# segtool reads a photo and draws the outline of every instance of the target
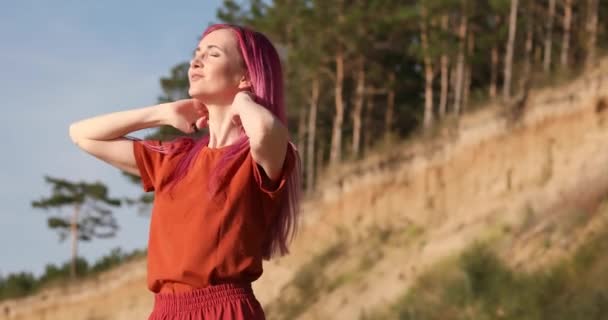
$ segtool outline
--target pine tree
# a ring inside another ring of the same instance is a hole
[[[71,217],[60,214],[49,217],[47,221],[48,227],[57,231],[62,242],[70,235],[72,240],[71,261],[71,276],[76,278],[77,247],[78,241],[90,241],[94,238],[108,238],[114,236],[119,227],[110,208],[121,206],[121,200],[109,197],[107,187],[101,182],[90,183],[81,181],[76,182],[45,176],[46,182],[52,185],[52,192],[50,196],[31,203],[32,207],[48,210],[68,208],[72,210]]]

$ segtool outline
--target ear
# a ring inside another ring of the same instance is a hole
[[[242,90],[247,89],[251,89],[252,87],[252,86],[247,73],[243,75],[239,81],[239,83],[238,88]]]

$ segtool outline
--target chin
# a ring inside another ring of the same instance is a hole
[[[188,94],[193,98],[197,98],[201,99],[208,95],[204,92],[201,92],[201,90],[196,90],[195,88],[191,88],[188,90]]]
[[[214,101],[213,95],[209,93],[195,90],[189,90],[189,92],[188,92],[191,98],[195,99],[203,103],[209,103],[212,101]]]

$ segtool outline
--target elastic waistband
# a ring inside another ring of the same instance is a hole
[[[155,311],[164,312],[171,312],[190,311],[208,307],[229,301],[253,297],[253,291],[250,283],[222,283],[186,292],[172,293],[156,293],[154,296],[154,307]]]

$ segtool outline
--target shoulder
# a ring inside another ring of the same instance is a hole
[[[296,148],[290,141],[285,147],[282,155],[277,155],[281,162],[277,164],[277,170],[272,177],[267,173],[266,168],[252,157],[252,166],[255,184],[260,191],[271,198],[275,198],[279,196],[286,187],[290,179],[293,179],[293,174],[299,165],[299,156]]]

